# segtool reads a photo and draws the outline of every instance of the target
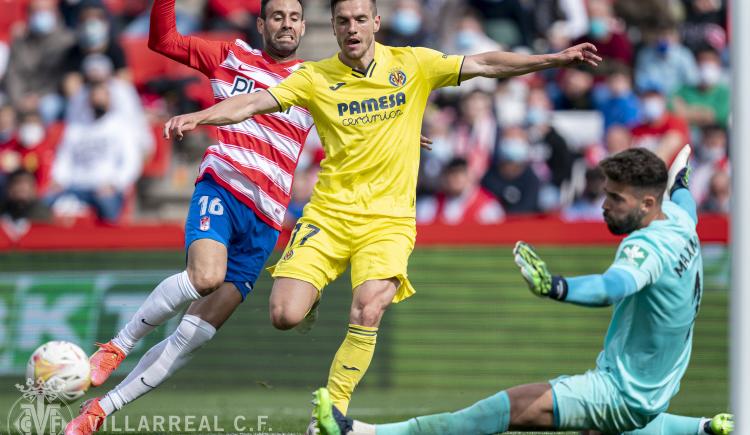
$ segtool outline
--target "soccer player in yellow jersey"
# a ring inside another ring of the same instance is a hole
[[[497,51],[470,56],[455,56],[420,47],[390,47],[375,43],[374,36],[381,24],[374,0],[331,0],[332,25],[341,52],[327,59],[306,63],[276,87],[264,91],[232,97],[206,110],[172,118],[165,125],[165,135],[172,133],[179,136],[201,124],[216,125],[236,124],[254,115],[286,110],[293,106],[306,107],[312,114],[325,150],[325,158],[310,202],[306,207],[279,262],[271,270],[275,280],[270,300],[271,321],[279,329],[291,329],[314,315],[322,289],[351,265],[353,297],[349,318],[349,330],[333,361],[329,374],[328,388],[337,411],[346,414],[352,392],[368,368],[374,351],[379,323],[387,307],[415,294],[407,275],[407,263],[415,241],[415,196],[420,150],[420,132],[424,110],[431,90],[456,85],[474,77],[510,77],[544,69],[586,63],[596,66],[600,59],[593,44],[580,44],[555,54],[528,55]],[[260,191],[256,201],[270,201]],[[247,162],[249,168],[259,162]]]

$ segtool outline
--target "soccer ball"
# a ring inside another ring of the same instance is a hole
[[[33,352],[27,364],[26,375],[27,379],[46,391],[53,392],[52,396],[59,400],[71,401],[79,398],[84,395],[90,384],[90,367],[88,357],[80,347],[75,344],[64,341],[51,341],[42,345]]]

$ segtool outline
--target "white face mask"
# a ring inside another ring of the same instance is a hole
[[[45,133],[44,127],[41,124],[34,122],[22,124],[19,128],[18,133],[18,138],[21,145],[28,149],[34,148],[36,146],[44,139]]]
[[[40,10],[31,14],[29,18],[29,28],[33,34],[49,34],[54,30],[57,23],[57,18],[54,12],[49,10]]]
[[[665,108],[665,103],[663,99],[659,98],[652,98],[654,97],[646,99],[643,103],[643,114],[645,118],[649,121],[653,121],[659,119],[664,114]]]
[[[107,43],[109,35],[109,27],[107,22],[97,19],[93,19],[87,21],[82,24],[79,37],[82,45],[86,48],[94,48],[102,46]]]
[[[519,163],[527,161],[529,157],[529,144],[525,141],[519,138],[509,138],[502,140],[500,148],[500,154],[502,159],[508,161]]]
[[[718,83],[721,79],[722,75],[722,71],[721,66],[715,63],[711,62],[707,62],[699,65],[699,74],[701,83],[708,86],[712,86]]]
[[[704,147],[701,151],[701,156],[703,160],[707,162],[714,163],[719,161],[723,159],[726,155],[725,150],[720,147]]]

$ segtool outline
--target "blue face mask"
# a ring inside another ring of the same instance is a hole
[[[602,39],[609,34],[609,25],[607,21],[603,19],[599,18],[591,18],[590,23],[589,34],[595,39]]]
[[[670,46],[670,42],[668,40],[664,39],[660,39],[657,43],[656,48],[657,52],[661,55],[663,56],[667,54],[669,50]]]
[[[521,139],[511,138],[510,139],[506,139],[501,142],[500,151],[500,155],[503,160],[517,163],[521,163],[527,161],[529,156],[529,147],[528,143]]]
[[[419,30],[421,26],[421,18],[419,14],[412,10],[400,10],[395,13],[392,20],[392,24],[394,31],[401,35],[410,36],[416,34]]]
[[[48,34],[52,32],[56,25],[56,16],[53,11],[45,10],[41,10],[33,13],[29,18],[29,28],[32,33],[39,34]]]
[[[528,125],[533,126],[538,126],[547,123],[549,119],[549,112],[543,108],[537,107],[529,107],[526,116],[526,121]]]
[[[455,44],[457,49],[462,50],[466,50],[471,48],[478,44],[480,38],[479,37],[476,32],[468,30],[462,30],[457,33],[455,37]]]
[[[109,30],[108,23],[98,19],[90,20],[83,23],[80,32],[80,39],[81,45],[85,48],[94,48],[103,46],[107,43],[109,35]]]

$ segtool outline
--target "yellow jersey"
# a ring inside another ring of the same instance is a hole
[[[309,205],[329,212],[390,217],[414,217],[416,188],[420,151],[420,135],[424,111],[431,90],[441,87],[458,85],[463,57],[446,55],[431,49],[416,47],[391,47],[376,43],[374,57],[365,71],[355,70],[342,63],[337,55],[317,62],[307,62],[275,87],[268,89],[283,111],[293,106],[305,107],[311,112],[325,151],[325,156]]]

